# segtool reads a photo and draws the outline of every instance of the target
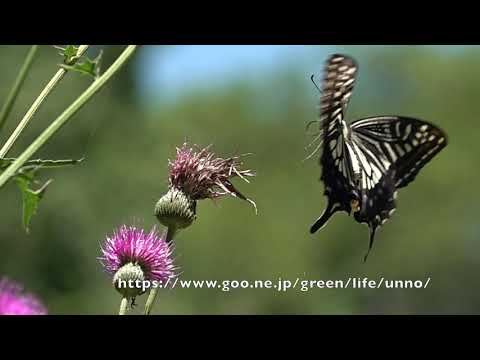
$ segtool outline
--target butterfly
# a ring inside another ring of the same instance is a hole
[[[346,55],[334,54],[327,59],[321,91],[319,124],[321,129],[316,138],[321,140],[316,150],[321,150],[320,163],[322,171],[320,180],[324,182],[324,194],[329,200],[323,213],[311,227],[310,232],[314,233],[323,227],[334,213],[344,211],[353,216],[357,222],[367,224],[370,230],[369,248],[363,260],[366,261],[374,242],[376,230],[388,220],[396,209],[397,190],[406,186],[413,181],[420,170],[447,145],[447,136],[443,131],[431,123],[410,117],[398,116],[378,116],[357,120],[348,125],[345,119],[345,113],[355,84],[358,66],[354,59]]]

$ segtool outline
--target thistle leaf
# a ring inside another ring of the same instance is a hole
[[[100,73],[100,65],[102,54],[101,50],[99,54],[95,59],[92,60],[87,57],[82,61],[78,61],[78,62],[72,65],[66,64],[61,64],[60,66],[65,69],[78,72],[82,74],[91,76],[95,79],[99,77]]]
[[[65,48],[60,47],[56,46],[53,46],[60,51],[59,55],[63,56],[64,60],[64,64],[68,65],[72,63],[76,58],[79,47],[75,47],[74,45],[69,45]]]
[[[35,190],[32,189],[32,184],[38,182],[34,180],[36,174],[40,169],[49,168],[57,168],[75,165],[83,161],[83,158],[77,160],[73,159],[51,160],[37,159],[28,161],[17,171],[13,177],[22,194],[23,209],[22,220],[25,230],[28,234],[32,217],[37,213],[39,203],[43,196],[47,187],[53,180],[51,179],[44,183],[39,189]],[[0,172],[6,169],[16,158],[4,158],[0,160]]]
[[[22,222],[25,230],[28,235],[30,228],[30,223],[32,218],[37,212],[40,200],[41,200],[48,186],[53,180],[49,180],[40,187],[39,189],[35,190],[31,189],[31,185],[34,180],[35,170],[27,173],[23,173],[22,176],[16,176],[15,179],[18,186],[22,194],[23,208]]]

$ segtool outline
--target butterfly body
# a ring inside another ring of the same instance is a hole
[[[320,135],[322,151],[320,158],[320,165],[322,169],[321,180],[325,186],[324,194],[329,200],[323,215],[312,225],[310,232],[314,233],[324,226],[332,215],[341,210],[353,216],[357,222],[367,224],[370,229],[370,250],[373,244],[376,229],[387,221],[396,209],[395,201],[398,189],[407,186],[415,177],[421,168],[446,146],[447,140],[445,133],[431,123],[410,117],[396,116],[380,116],[361,119],[348,124],[345,119],[346,108],[354,86],[358,67],[355,61],[348,56],[335,54],[331,56],[327,62],[324,81],[322,87],[320,119]]]

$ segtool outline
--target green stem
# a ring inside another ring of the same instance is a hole
[[[156,299],[156,297],[158,293],[158,289],[157,287],[150,289],[149,295],[146,302],[145,307],[144,315],[150,315],[152,309]]]
[[[38,45],[33,45],[30,49],[20,70],[16,78],[12,88],[9,93],[5,102],[0,112],[0,132],[3,127],[17,97],[19,92],[30,69],[34,59],[36,53],[38,49]]]
[[[68,70],[61,67],[45,87],[29,109],[8,139],[4,145],[0,150],[0,158],[5,157],[8,152],[11,148],[17,139],[32,119],[33,115],[37,112],[40,106],[45,100],[55,87],[61,80],[64,77]],[[80,45],[77,51],[77,55],[71,60],[73,65],[88,49],[89,45]]]
[[[170,243],[173,239],[173,238],[177,231],[177,228],[174,226],[169,226],[167,229],[166,237],[165,239],[167,243]]]
[[[155,287],[150,290],[149,295],[146,302],[145,307],[144,315],[148,315],[150,314],[156,300],[156,299],[158,292],[158,287]],[[176,232],[176,228],[172,226],[167,228],[166,241],[168,243],[169,243],[173,240],[173,236],[174,236]]]
[[[121,301],[119,313],[119,315],[126,315],[128,304],[128,298],[124,297],[123,297]]]
[[[37,137],[33,143],[0,175],[0,189],[10,179],[25,162],[29,159],[64,125],[77,113],[80,108],[88,102],[122,66],[130,57],[134,52],[137,46],[135,45],[129,45],[110,67],[87,88],[61,115],[56,119],[52,123],[41,135]]]

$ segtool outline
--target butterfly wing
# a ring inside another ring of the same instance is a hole
[[[442,130],[427,122],[412,118],[395,116],[383,116],[359,120],[352,123],[351,128],[352,132],[351,141],[357,155],[361,170],[360,192],[361,196],[360,210],[354,214],[356,221],[369,224],[371,231],[369,251],[373,244],[376,229],[387,221],[395,209],[395,200],[398,189],[406,186],[413,180],[418,173],[447,143],[446,135]]]
[[[401,188],[406,186],[413,181],[421,169],[437,154],[447,145],[447,137],[444,131],[432,124],[428,122],[413,118],[396,116],[382,116],[358,120],[351,124],[351,128],[355,136],[355,140],[370,147],[379,158],[383,158],[386,164],[390,164],[388,171],[394,181],[395,188]]]
[[[354,155],[350,150],[345,141],[342,129],[347,126],[344,117],[348,103],[353,90],[358,69],[357,63],[352,58],[342,55],[334,54],[327,60],[322,87],[322,94],[320,104],[320,125],[322,145],[322,153],[320,160],[322,171],[321,179],[325,185],[324,195],[328,197],[328,205],[324,212],[311,227],[310,232],[314,233],[324,226],[330,217],[337,211],[349,211],[350,194],[353,190],[355,173],[356,169],[352,165],[352,159]]]
[[[322,94],[320,104],[320,125],[324,132],[332,131],[341,125],[344,120],[346,109],[354,87],[358,70],[358,66],[355,60],[344,55],[334,54],[327,60],[324,73],[325,73],[322,85]]]

